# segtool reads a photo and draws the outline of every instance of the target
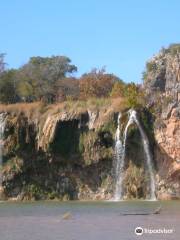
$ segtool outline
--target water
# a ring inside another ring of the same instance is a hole
[[[123,143],[120,139],[120,134],[121,134],[120,130],[121,128],[120,126],[121,114],[118,115],[118,124],[115,136],[115,158],[116,162],[115,175],[115,191],[113,199],[116,201],[118,200],[122,200],[123,198],[123,184],[124,170],[123,172],[125,161],[126,145],[128,130],[129,126],[135,123],[139,129],[142,140],[147,162],[147,166],[150,178],[150,185],[149,183],[150,194],[149,199],[152,200],[156,200],[155,189],[155,181],[153,171],[153,164],[151,154],[149,148],[149,142],[147,137],[137,117],[137,115],[136,111],[131,109],[128,113],[129,114],[129,118],[125,128],[123,138]]]
[[[153,202],[145,201],[139,201],[107,202],[55,202],[44,202],[18,203],[2,202],[0,205],[0,239],[5,240],[86,240],[119,240],[150,239],[160,240],[164,239],[169,240],[175,240],[179,239],[180,233],[179,223],[180,217],[180,201]],[[171,228],[175,231],[172,235],[153,234],[147,234],[141,237],[135,235],[134,230],[137,226],[149,228]],[[132,215],[122,216],[121,213],[152,213],[160,204],[162,205],[162,210],[160,214],[156,215]],[[66,220],[63,219],[63,215],[68,212],[73,216]]]
[[[3,142],[4,135],[5,125],[5,115],[4,113],[0,113],[0,189],[2,185],[2,176],[1,172],[2,164],[3,158],[2,160],[3,151],[4,140]]]
[[[156,200],[155,189],[155,180],[153,172],[153,165],[151,153],[149,147],[149,142],[147,137],[136,115],[136,112],[134,111],[132,111],[132,115],[134,120],[138,127],[141,135],[142,140],[145,153],[147,162],[147,166],[150,177],[150,200]]]
[[[129,126],[133,123],[133,120],[130,114],[129,119],[124,131],[123,142],[122,142],[120,138],[121,132],[120,133],[121,125],[121,121],[120,123],[121,117],[121,113],[119,113],[118,118],[118,124],[115,136],[115,157],[116,163],[115,180],[116,180],[115,185],[115,191],[113,199],[116,201],[124,199],[123,198],[123,186],[124,168],[125,158],[126,146],[127,134]]]
[[[114,200],[118,200],[122,198],[122,184],[123,176],[124,158],[124,147],[120,137],[121,133],[120,129],[121,123],[120,124],[121,117],[121,113],[119,113],[118,118],[118,124],[117,129],[115,135],[115,159],[116,163],[115,168],[115,182],[116,180],[115,187]]]

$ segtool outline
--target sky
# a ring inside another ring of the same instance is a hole
[[[131,82],[142,83],[142,73],[145,68],[145,62],[149,59],[163,47],[167,47],[170,43],[176,43],[180,42],[180,0],[92,0],[33,0],[29,1],[19,0],[6,0],[0,2],[0,53],[6,53],[6,60],[9,68],[17,68],[26,63],[31,56],[39,56],[64,55],[69,57],[78,68],[77,76],[89,71],[93,68],[97,68],[106,67],[107,72],[114,73],[126,82]]]

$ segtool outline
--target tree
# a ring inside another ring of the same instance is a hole
[[[20,96],[26,100],[31,99],[32,101],[37,100],[45,99],[49,102],[53,101],[55,97],[56,88],[56,84],[59,79],[64,78],[69,74],[73,73],[73,72],[77,71],[77,67],[75,65],[71,65],[71,60],[64,56],[54,56],[50,57],[31,57],[28,63],[21,67],[18,73],[19,81],[19,89],[18,89]]]
[[[56,96],[55,98],[56,102],[60,102],[68,99],[77,100],[79,97],[79,80],[75,78],[71,77],[59,79],[56,84],[56,90],[55,94]]]
[[[117,81],[116,81],[113,86],[112,90],[110,94],[110,96],[114,98],[119,97],[124,97],[125,95],[125,87],[126,87],[125,83],[121,80]]]
[[[116,82],[118,79],[115,75],[106,73],[104,69],[99,70],[95,69],[89,73],[82,75],[82,76],[79,81],[80,89],[80,98],[82,99],[86,99],[90,97],[108,97],[112,89],[114,82]]]
[[[16,75],[16,70],[7,70],[9,71],[4,71],[0,76],[0,102],[7,103],[7,104],[12,103],[14,103],[18,101],[19,99],[17,91],[17,87],[15,83]]]
[[[137,107],[144,104],[144,95],[142,90],[140,86],[139,86],[134,83],[130,83],[126,85],[125,94],[125,96],[127,99],[128,106],[132,108]]]

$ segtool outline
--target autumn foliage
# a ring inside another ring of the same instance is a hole
[[[109,97],[110,93],[112,90],[114,83],[118,81],[119,80],[115,75],[106,73],[104,70],[100,70],[94,69],[96,70],[93,70],[89,73],[85,74],[81,77],[79,81],[80,95],[80,99],[86,99],[92,97]]]
[[[72,101],[79,100],[87,100],[93,98],[98,98],[102,99],[109,98],[123,98],[129,107],[137,106],[141,101],[143,99],[140,87],[133,83],[127,84],[112,73],[107,73],[104,68],[100,69],[94,69],[88,73],[83,74],[80,78],[75,78],[74,74],[77,70],[76,66],[72,64],[70,58],[63,56],[41,57],[33,57],[24,65],[17,69],[6,69],[6,65],[4,61],[4,54],[0,54],[0,103],[4,103],[8,104],[12,103],[35,102],[39,101],[45,103],[53,103],[62,102],[70,100]]]

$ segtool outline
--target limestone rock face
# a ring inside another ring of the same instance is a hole
[[[180,196],[180,184],[179,186],[180,180],[180,122],[179,118],[177,118],[175,113],[179,110],[175,109],[174,109],[173,110],[170,117],[166,120],[164,120],[164,127],[159,129],[155,129],[155,137],[157,142],[157,146],[158,146],[155,152],[156,161],[158,165],[158,173],[161,180],[162,178],[165,182],[163,188],[162,187],[160,183],[159,185],[159,198],[163,198],[164,199],[166,195],[167,197],[167,193],[169,190],[169,197],[167,198],[175,198],[175,197],[179,198]]]
[[[145,80],[144,84],[145,90],[149,99],[149,105],[153,106],[155,110],[156,119],[154,127],[154,131],[156,143],[157,146],[155,150],[155,158],[158,168],[158,175],[157,180],[158,186],[159,198],[165,199],[180,197],[180,185],[179,187],[180,179],[180,47],[172,45],[170,48],[162,50],[162,51],[151,59],[147,64],[147,71],[144,76]],[[162,186],[162,180],[164,183]]]
[[[52,199],[57,198],[61,200],[86,199],[110,199],[112,196],[112,173],[113,143],[114,133],[112,128],[107,128],[107,124],[114,123],[114,113],[110,112],[105,109],[84,109],[78,112],[61,108],[57,110],[52,106],[37,117],[28,118],[25,112],[17,113],[7,112],[7,122],[4,137],[3,162],[2,172],[3,176],[2,185],[0,189],[0,199],[3,194],[10,199],[26,200],[37,199]]]
[[[164,127],[163,128],[155,129],[155,134],[157,142],[160,148],[163,148],[169,156],[171,158],[178,163],[179,162],[180,164],[180,120],[177,116],[177,112],[180,110],[176,108],[174,108],[169,118],[163,121],[164,125]]]
[[[147,92],[153,93],[153,91],[159,91],[163,93],[167,96],[171,96],[175,101],[180,101],[180,53],[178,50],[177,52],[172,54],[169,50],[162,50],[162,51],[147,62],[147,71],[144,76],[144,85]]]

